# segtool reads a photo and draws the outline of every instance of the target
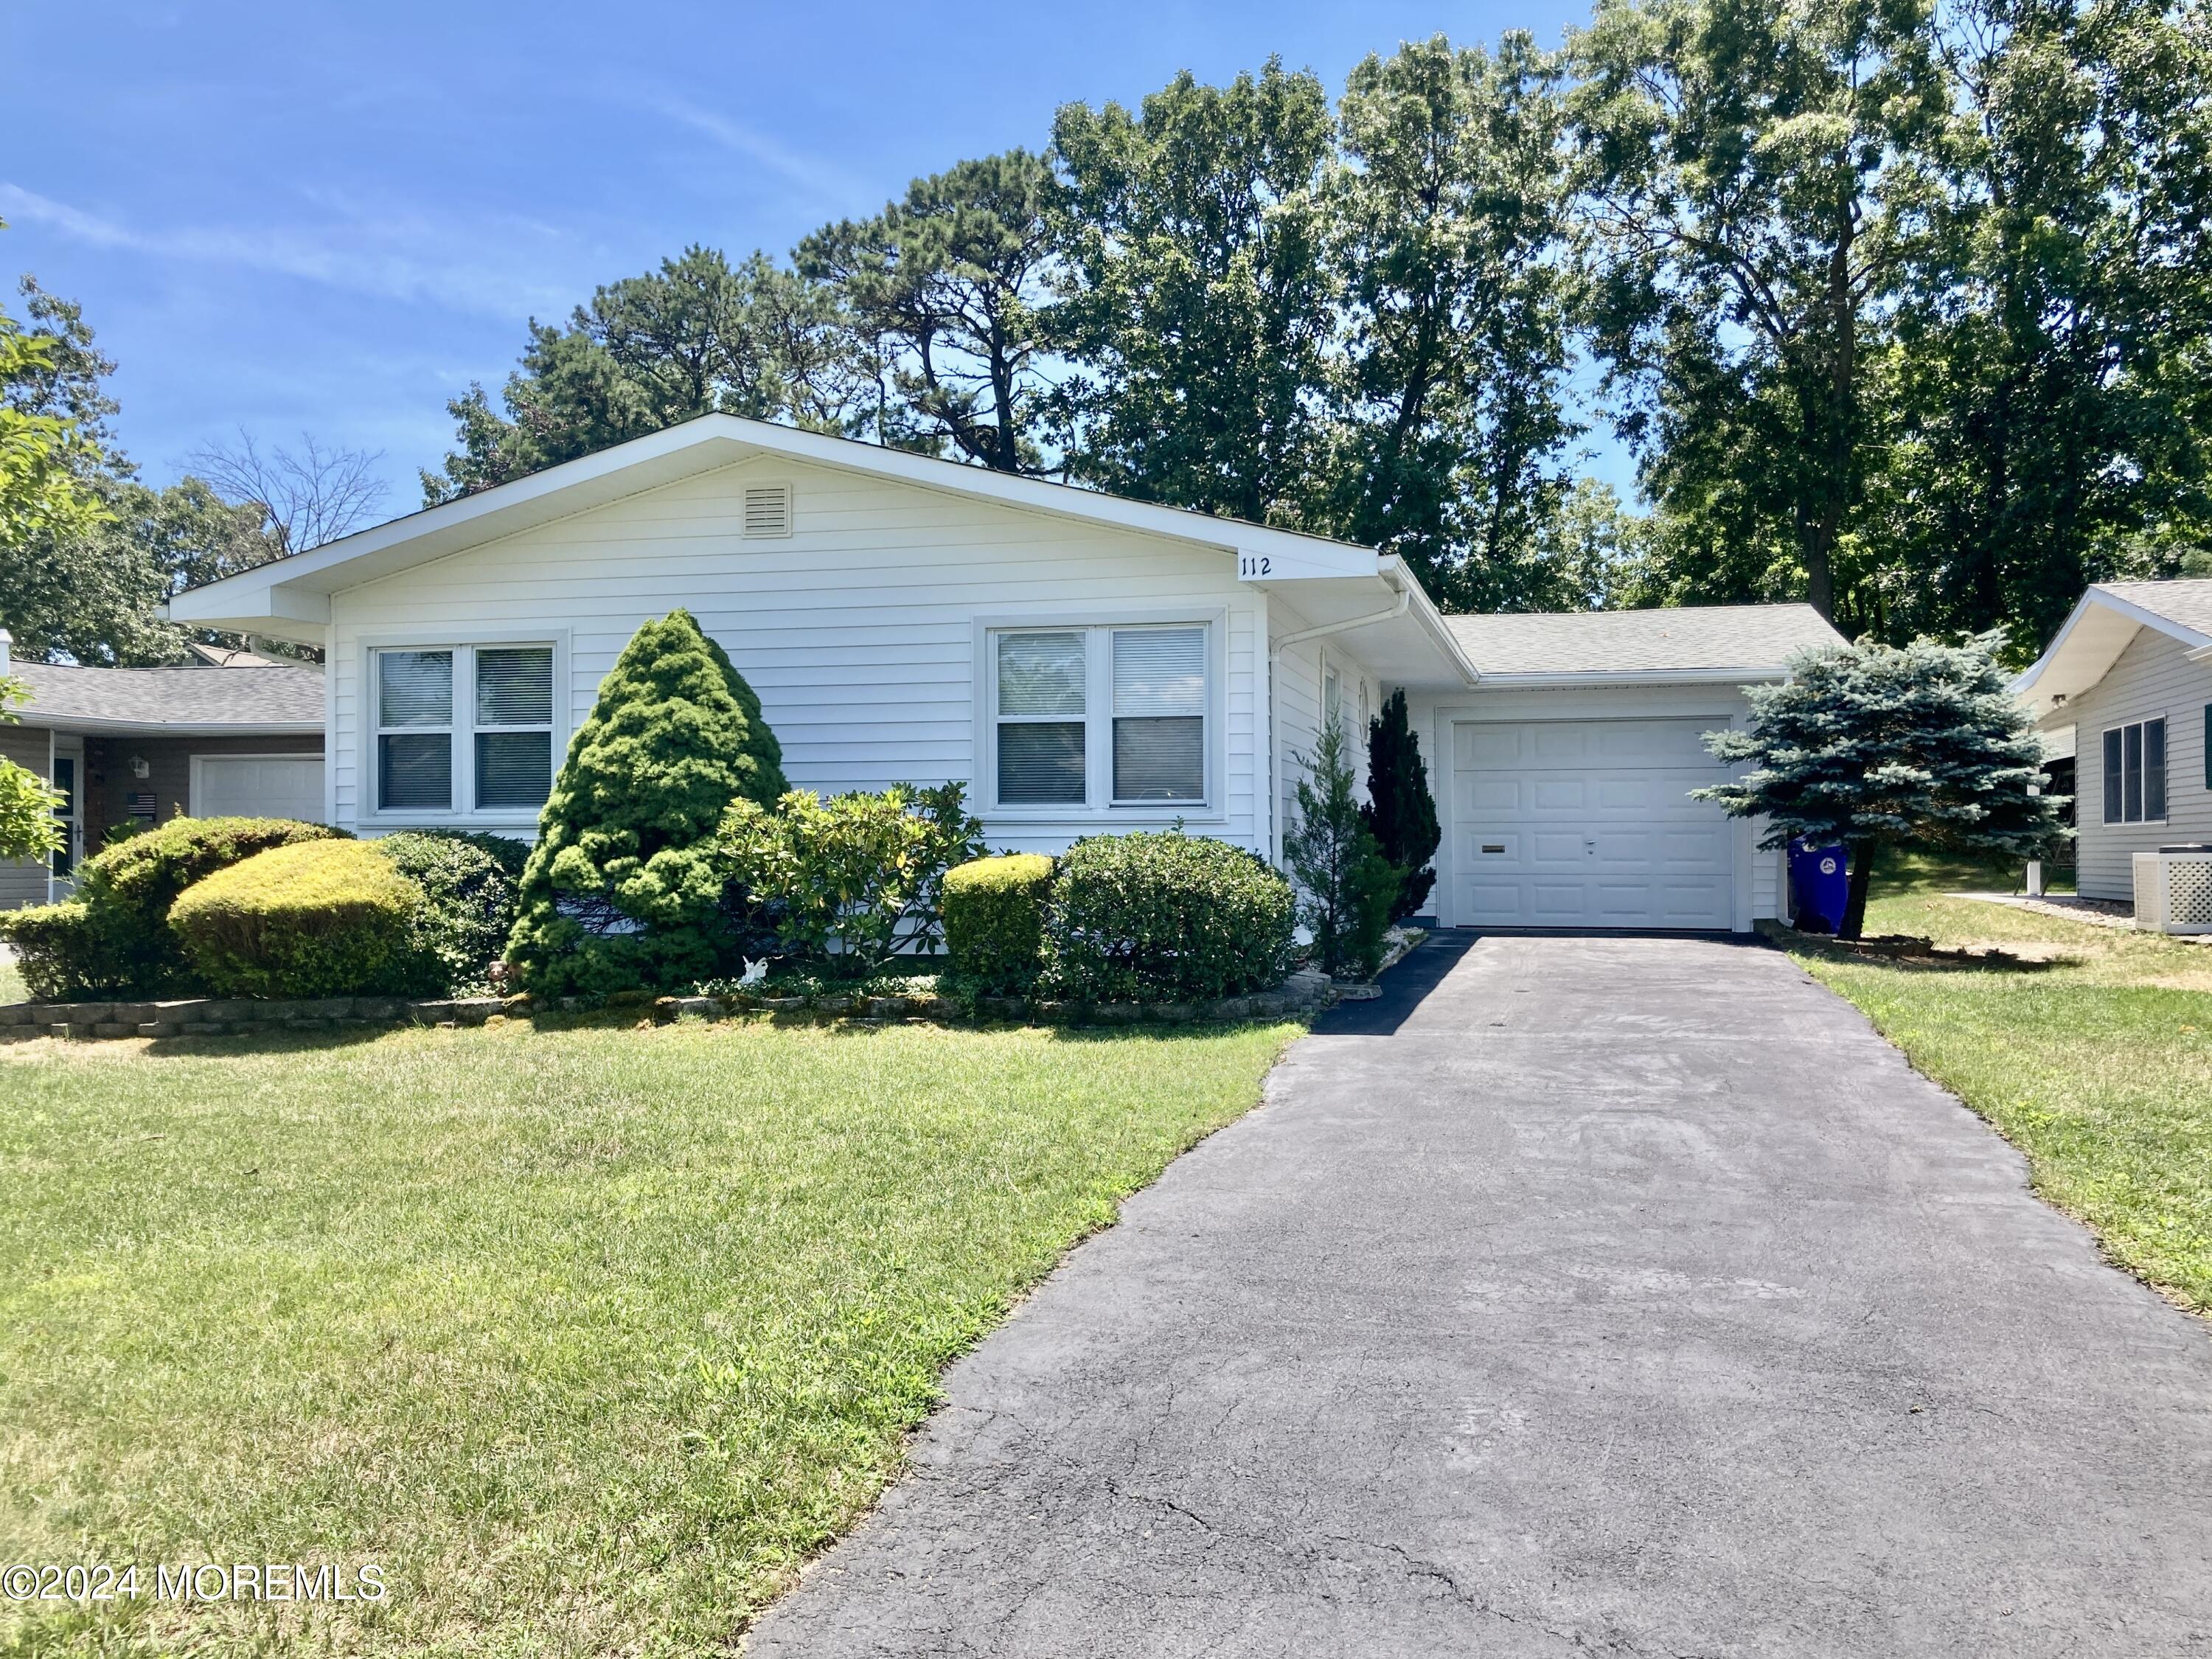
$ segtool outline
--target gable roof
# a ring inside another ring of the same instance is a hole
[[[757,421],[712,413],[407,516],[177,595],[167,608],[175,621],[281,635],[287,629],[312,639],[329,617],[329,595],[483,544],[763,454],[900,481],[918,487],[1176,540],[1228,555],[1264,554],[1282,579],[1375,577],[1383,563],[1376,550],[1316,537]]]
[[[1631,677],[1729,679],[1782,677],[1790,657],[1806,648],[1843,643],[1842,636],[1809,605],[1788,604],[1553,613],[1508,613],[1448,617],[1445,623],[1486,682],[1516,677],[1618,678]]]
[[[208,735],[322,732],[325,708],[323,671],[311,666],[107,668],[15,662],[9,671],[28,685],[33,699],[17,710],[24,726],[72,731]]]
[[[2138,633],[2146,628],[2174,640],[2197,659],[2212,662],[2212,578],[2106,582],[2089,586],[2039,659],[2014,680],[2013,688],[2039,719],[2047,717],[2063,702],[2100,683]]]

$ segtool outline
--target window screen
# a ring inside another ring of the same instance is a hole
[[[1007,805],[1083,805],[1087,799],[1085,725],[1088,675],[1086,635],[1080,630],[999,635],[996,639],[998,800]]]
[[[450,650],[395,651],[378,653],[377,802],[380,811],[447,811],[453,808],[453,653]]]

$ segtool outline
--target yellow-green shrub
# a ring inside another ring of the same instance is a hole
[[[1040,854],[1012,854],[975,860],[949,871],[944,880],[942,904],[945,941],[954,971],[986,989],[1002,992],[1025,991],[1039,976],[1045,912],[1056,866],[1054,859]]]
[[[415,944],[414,922],[425,900],[423,890],[372,844],[350,840],[303,842],[261,853],[188,887],[170,908],[168,921],[193,965],[213,989],[222,994],[282,998],[416,994],[438,974]]]

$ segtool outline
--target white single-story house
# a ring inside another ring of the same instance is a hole
[[[1437,906],[1444,924],[1747,928],[1782,902],[1782,857],[1685,792],[1720,775],[1699,734],[1746,717],[1741,684],[1781,677],[1794,650],[1837,636],[1806,606],[1542,617],[1443,617],[1401,560],[1363,548],[733,417],[711,415],[182,594],[169,607],[177,620],[319,644],[328,665],[324,817],[362,834],[434,823],[527,836],[563,749],[620,650],[644,619],[687,606],[759,693],[793,786],[825,792],[963,780],[994,847],[1053,851],[1088,833],[1180,824],[1279,859],[1298,772],[1327,710],[1361,724],[1392,687],[1407,691],[1445,827]]]
[[[2029,705],[2052,757],[2075,759],[2078,892],[2085,897],[2125,902],[2133,897],[2132,855],[2166,845],[2212,842],[2212,579],[2106,582],[2090,586],[2039,659],[2014,682],[2014,690]]]
[[[319,668],[235,652],[204,651],[198,665],[123,669],[13,661],[8,630],[0,629],[0,672],[22,681],[31,696],[13,722],[0,722],[0,756],[35,773],[60,793],[64,847],[48,860],[0,860],[0,909],[49,902],[73,892],[78,863],[100,848],[112,830],[157,823],[177,814],[319,817],[323,801],[324,682]]]

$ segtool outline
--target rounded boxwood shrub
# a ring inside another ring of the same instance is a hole
[[[1294,895],[1289,881],[1257,855],[1222,842],[1173,832],[1141,832],[1079,840],[1064,857],[1054,883],[1045,922],[1044,957],[1048,982],[1070,999],[1103,1002],[1202,1000],[1244,994],[1278,984],[1291,969],[1294,932]]]
[[[40,998],[59,1000],[106,994],[154,996],[185,994],[203,988],[167,921],[173,902],[184,890],[206,877],[276,847],[345,837],[343,831],[295,820],[234,817],[203,818],[178,817],[107,847],[81,866],[77,894],[69,902],[0,917],[0,934],[17,947],[26,980]]]
[[[368,843],[423,890],[424,901],[416,915],[412,947],[422,969],[416,976],[422,995],[472,994],[489,988],[490,964],[501,955],[515,915],[515,885],[529,848],[507,838],[456,830],[427,830],[398,832]]]
[[[290,999],[361,994],[408,994],[424,989],[425,964],[416,945],[416,921],[426,902],[423,890],[374,845],[348,839],[277,847],[210,876],[185,890],[170,909],[169,922],[201,978],[219,994]]]
[[[1040,975],[1045,913],[1056,868],[1054,860],[1040,854],[1012,854],[973,860],[950,871],[944,878],[942,903],[945,939],[954,971],[987,992],[1025,992]]]

